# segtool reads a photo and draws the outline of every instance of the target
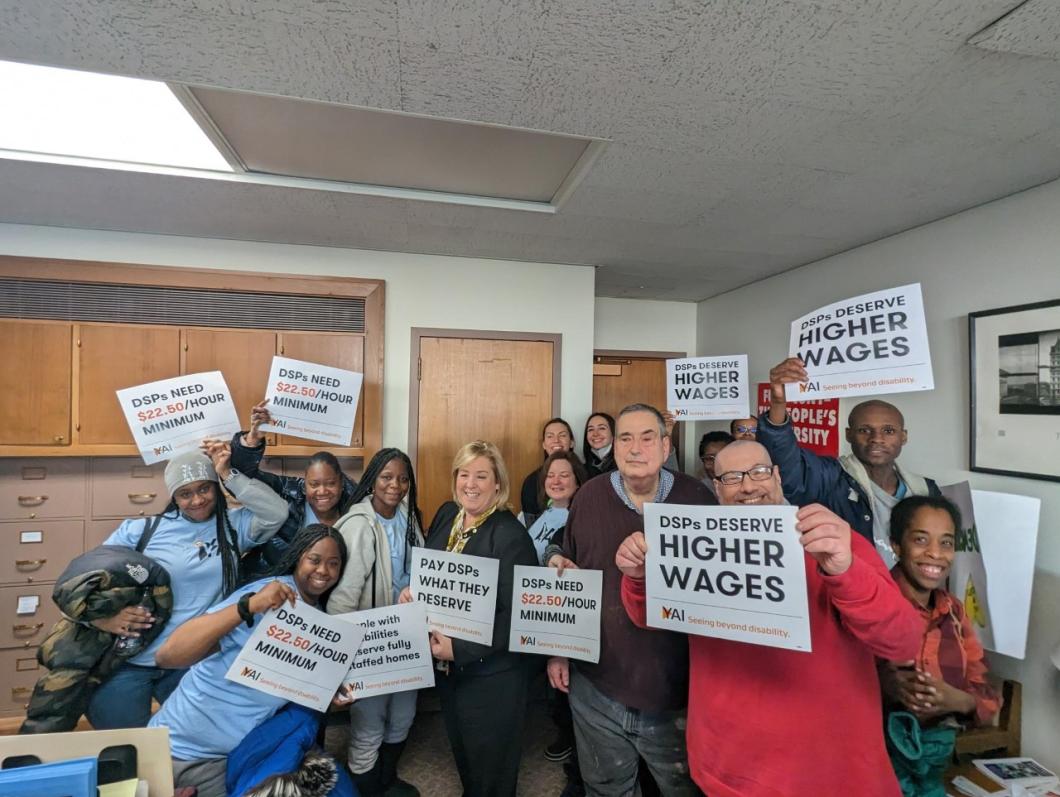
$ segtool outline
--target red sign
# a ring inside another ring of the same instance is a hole
[[[822,456],[839,457],[839,398],[796,402],[787,402],[787,410],[792,421],[795,435],[801,447]],[[770,387],[768,383],[759,383],[757,392],[758,400],[758,413],[767,412],[769,408]]]

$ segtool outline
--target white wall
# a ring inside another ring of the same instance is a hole
[[[1027,655],[1024,661],[991,655],[994,670],[1024,683],[1024,751],[1055,769],[1060,768],[1060,673],[1049,662],[1049,652],[1060,643],[1057,609],[1060,605],[1060,483],[968,472],[968,365],[967,312],[1060,298],[1060,182],[1055,182],[809,265],[704,302],[698,308],[699,354],[748,352],[752,382],[767,380],[769,367],[786,357],[790,321],[824,304],[861,293],[919,281],[923,288],[936,387],[932,392],[892,397],[905,413],[910,441],[902,456],[902,463],[945,484],[968,479],[973,487],[1040,497],[1042,510]],[[842,401],[844,416],[854,402]]]
[[[696,355],[697,305],[690,302],[597,298],[595,302],[594,349],[659,352],[683,352],[690,356]],[[695,424],[683,423],[681,446],[684,453],[682,465],[692,474],[698,464],[692,453],[696,444]]]
[[[582,424],[591,410],[594,273],[593,268],[236,241],[0,224],[0,254],[280,273],[373,278],[386,280],[383,444],[407,449],[411,327],[424,327],[562,333],[561,412],[573,425]]]

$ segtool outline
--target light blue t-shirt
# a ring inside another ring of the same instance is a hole
[[[176,627],[187,620],[200,615],[220,599],[223,589],[222,565],[218,549],[215,516],[201,522],[192,522],[179,513],[175,516],[164,515],[143,552],[169,572],[173,598],[172,614],[161,634],[143,651],[129,660],[133,665],[154,666],[156,652]],[[106,540],[105,544],[136,548],[144,529],[144,518],[125,520]],[[229,519],[237,535],[241,553],[249,550],[254,544],[248,536],[253,514],[245,508],[228,510]]]
[[[289,701],[226,679],[225,675],[255,630],[242,623],[219,640],[220,650],[194,665],[184,676],[175,690],[149,722],[149,727],[165,726],[169,729],[171,752],[173,758],[182,762],[225,757],[239,744],[248,733],[270,717]],[[295,582],[292,576],[262,579],[238,589],[228,598],[209,609],[210,614],[237,603],[244,593],[258,591],[273,580],[280,580],[294,588]]]
[[[318,517],[315,513],[308,501],[306,501],[304,508],[303,527],[318,523],[320,522]]]
[[[543,514],[538,517],[528,530],[529,534],[537,552],[538,561],[544,566],[542,559],[546,548],[549,544],[554,533],[565,525],[568,517],[568,508],[550,506]]]
[[[376,512],[376,518],[384,530],[390,550],[393,590],[392,601],[396,604],[401,591],[410,584],[410,574],[406,560],[407,544],[406,534],[407,530],[408,517],[403,508],[399,508],[393,518],[386,518]]]

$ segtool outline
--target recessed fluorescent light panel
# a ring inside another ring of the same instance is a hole
[[[223,89],[184,85],[0,61],[0,105],[6,118],[0,126],[0,157],[283,187],[554,214],[585,175],[607,142],[600,139]]]
[[[0,128],[0,149],[12,152],[231,172],[231,167],[165,83],[125,77],[0,61],[0,104],[5,116]]]

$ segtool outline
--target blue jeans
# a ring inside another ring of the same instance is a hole
[[[94,729],[99,730],[146,727],[151,716],[151,702],[154,697],[161,705],[176,688],[186,669],[165,669],[141,666],[125,663],[92,694],[87,712],[88,718]]]
[[[702,794],[690,778],[685,739],[686,711],[644,712],[630,708],[611,699],[598,690],[572,666],[570,678],[570,704],[573,716],[579,764],[587,795],[603,797],[621,797],[634,794],[639,758],[644,758],[663,797],[691,797]]]

